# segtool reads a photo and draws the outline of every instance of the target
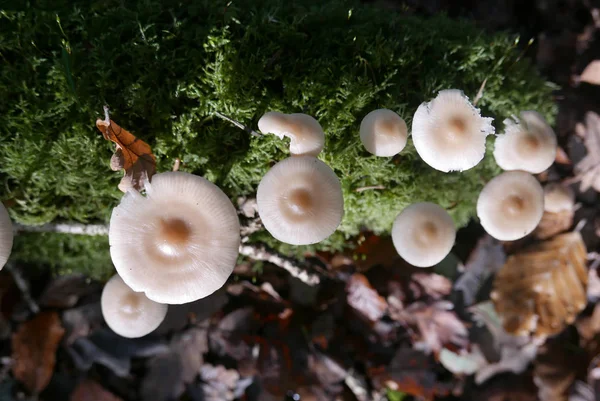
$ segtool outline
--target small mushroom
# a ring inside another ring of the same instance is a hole
[[[258,123],[259,130],[264,133],[272,133],[280,138],[287,137],[291,138],[290,147],[290,153],[295,156],[302,155],[317,156],[322,150],[324,146],[325,137],[323,129],[316,119],[308,115],[300,113],[286,114],[278,112],[266,112],[260,119]]]
[[[392,237],[393,243],[399,255],[409,263],[418,267],[430,267],[440,262],[448,255],[454,244],[456,233],[456,229],[452,219],[445,209],[434,203],[425,202],[409,205],[395,219],[392,229]]]
[[[486,136],[495,133],[491,118],[482,117],[479,110],[472,105],[464,94],[459,90],[441,90],[435,99],[421,104],[414,115],[412,125],[412,136],[415,147],[419,155],[428,165],[443,172],[467,170],[475,166],[483,159],[486,149]]]
[[[485,231],[496,239],[504,241],[512,241],[522,238],[532,232],[540,222],[544,211],[544,194],[541,185],[531,174],[521,171],[511,171],[503,173],[489,181],[480,193],[477,204],[477,214]]]
[[[366,150],[376,156],[385,157],[394,156],[404,149],[407,142],[408,130],[406,123],[399,115],[392,111],[387,109],[378,109],[367,114],[362,121],[360,127],[360,138],[362,143]]]
[[[13,233],[13,229],[11,220],[7,210],[4,205],[0,201],[0,269],[2,269],[8,260],[10,256],[12,248],[14,235]]]
[[[278,240],[292,245],[306,245],[320,242],[330,236],[338,228],[343,216],[343,198],[340,181],[331,168],[323,162],[311,156],[300,156],[287,158],[273,166],[262,179],[257,189],[257,206],[260,217],[266,229]]]
[[[566,211],[573,211],[575,200],[575,194],[570,188],[559,183],[549,183],[544,188],[544,211],[552,213],[558,213]]]
[[[555,159],[557,148],[557,139],[553,130],[539,113],[532,111],[525,111],[520,114],[520,119],[514,118],[504,120],[505,128],[504,134],[498,135],[495,141],[494,156],[497,164],[504,170],[522,170],[535,174],[543,172],[551,166]]]
[[[146,183],[146,197],[135,191],[130,191],[124,195],[119,205],[113,210],[110,223],[109,236],[111,256],[117,271],[127,285],[137,292],[143,292],[154,301],[167,304],[178,304],[190,302],[206,297],[221,287],[230,275],[236,263],[240,241],[240,228],[236,210],[227,196],[215,185],[202,177],[182,172],[166,172],[153,176],[151,183]]]
[[[102,313],[107,324],[113,331],[121,336],[129,338],[135,338],[144,336],[155,330],[162,322],[166,315],[168,309],[167,305],[158,303],[151,300],[143,293],[133,291],[130,287],[128,287],[119,275],[114,275],[106,284],[102,292],[101,301],[101,307]]]

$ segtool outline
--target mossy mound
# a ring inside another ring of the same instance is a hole
[[[431,169],[419,159],[411,144],[396,158],[377,158],[366,153],[359,140],[358,129],[362,117],[377,107],[395,110],[409,122],[418,105],[442,89],[459,88],[472,98],[486,81],[480,105],[484,114],[495,117],[497,129],[502,119],[522,110],[535,109],[552,121],[555,111],[550,95],[552,89],[518,53],[514,37],[506,34],[488,35],[469,23],[441,17],[422,19],[346,0],[285,2],[275,0],[195,1],[139,0],[135,2],[64,0],[38,3],[37,8],[19,12],[6,7],[0,14],[0,143],[0,178],[3,184],[1,198],[9,202],[11,217],[24,224],[39,224],[54,220],[105,221],[122,194],[116,189],[121,176],[108,168],[113,146],[104,140],[94,125],[105,104],[110,106],[115,121],[152,145],[161,171],[170,169],[176,156],[184,160],[183,170],[200,174],[220,185],[232,198],[253,195],[260,180],[272,164],[288,156],[287,144],[270,135],[256,138],[214,115],[216,111],[254,128],[265,111],[302,112],[315,116],[326,130],[326,147],[321,156],[341,178],[347,212],[339,231],[319,247],[340,248],[346,239],[364,228],[387,233],[396,214],[409,203],[432,200],[448,209],[459,226],[472,217],[478,192],[497,169],[489,155],[478,167],[466,172],[446,174]],[[32,234],[17,241],[15,256],[25,259],[45,244]],[[80,246],[68,246],[72,252],[101,251],[82,238]],[[278,246],[265,232],[254,237]],[[376,185],[386,189],[357,192],[359,188]],[[40,251],[50,259],[62,255]],[[65,238],[48,241],[53,247]]]

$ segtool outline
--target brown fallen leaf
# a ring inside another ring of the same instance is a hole
[[[534,244],[509,257],[506,263],[495,277],[494,288],[491,297],[494,302],[496,310],[503,319],[503,326],[509,334],[524,335],[532,333],[537,337],[543,337],[559,333],[566,325],[574,322],[576,316],[587,304],[587,283],[588,275],[586,266],[587,256],[586,247],[578,231],[560,235],[550,240]]]
[[[89,379],[87,379],[79,383],[71,395],[70,401],[122,401],[122,399],[116,396],[107,390],[102,387],[101,385],[94,381]]]
[[[537,239],[547,239],[555,235],[567,231],[573,224],[574,210],[564,210],[556,213],[545,211],[540,222],[536,228],[533,234]]]
[[[587,155],[575,165],[576,180],[580,181],[580,189],[583,192],[590,188],[600,192],[600,116],[593,112],[588,112],[585,116],[584,143],[587,150]],[[578,125],[581,132],[582,125]]]
[[[30,392],[36,394],[41,392],[49,383],[53,373],[56,361],[56,350],[65,332],[61,324],[59,316],[56,312],[42,312],[29,321],[21,325],[17,332],[12,335],[12,357],[15,362],[13,366],[13,373],[16,379],[22,382]]]
[[[352,307],[357,313],[365,319],[373,323],[381,318],[384,314],[387,308],[387,304],[384,298],[380,296],[377,292],[371,285],[366,277],[362,274],[356,273],[349,278],[346,288],[348,305]]]
[[[116,150],[111,160],[111,169],[116,170],[125,169],[125,174],[119,185],[119,189],[124,192],[130,189],[141,190],[145,181],[149,181],[156,172],[156,160],[149,145],[115,123],[109,116],[107,107],[105,107],[105,120],[97,119],[96,124],[97,128],[101,131],[105,139],[116,143]]]

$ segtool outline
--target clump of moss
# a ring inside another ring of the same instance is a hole
[[[301,112],[316,116],[326,131],[326,147],[321,157],[340,177],[344,191],[346,214],[339,231],[319,247],[339,249],[347,238],[365,228],[382,233],[389,232],[394,216],[406,205],[420,201],[433,201],[448,209],[458,224],[463,226],[473,214],[476,198],[485,181],[498,171],[489,155],[478,167],[463,173],[441,174],[421,162],[411,144],[394,159],[373,157],[362,148],[357,131],[362,117],[375,108],[390,108],[409,120],[420,103],[431,98],[441,89],[460,88],[473,98],[485,80],[485,88],[479,104],[484,114],[502,119],[521,110],[535,109],[552,122],[555,110],[550,97],[552,89],[527,61],[519,58],[514,38],[507,34],[487,35],[468,22],[451,20],[443,16],[427,19],[402,15],[350,0],[282,2],[276,0],[196,1],[140,0],[135,2],[72,0],[44,2],[36,9],[0,12],[0,93],[0,178],[3,184],[2,199],[12,201],[11,217],[25,224],[39,224],[53,220],[106,221],[121,195],[116,188],[121,175],[108,169],[112,148],[93,126],[105,103],[111,107],[115,121],[149,143],[157,156],[159,171],[169,169],[177,156],[184,161],[184,170],[203,175],[216,183],[233,198],[253,195],[261,178],[273,163],[287,157],[286,144],[272,136],[255,138],[216,116],[217,111],[254,128],[264,111]],[[20,246],[45,246],[34,234],[20,239]],[[254,236],[286,251],[291,250],[274,242],[264,231]],[[70,247],[68,251],[84,253],[91,241],[81,238],[81,247]],[[356,192],[360,188],[377,185],[385,189]],[[48,258],[67,257],[39,251]]]

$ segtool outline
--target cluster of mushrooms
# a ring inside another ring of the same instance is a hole
[[[240,240],[240,227],[236,209],[222,190],[204,178],[186,172],[165,172],[153,176],[151,182],[145,182],[145,195],[133,190],[127,192],[112,213],[109,232],[111,258],[118,274],[108,281],[103,291],[101,304],[106,323],[117,333],[126,337],[142,337],[158,327],[167,314],[167,305],[187,303],[206,297],[224,285],[236,265]],[[267,112],[258,122],[260,132],[289,138],[291,156],[275,164],[262,179],[257,190],[257,207],[263,225],[276,240],[295,245],[315,244],[329,237],[341,223],[344,213],[342,188],[339,179],[329,166],[317,158],[325,143],[325,134],[317,120],[307,115]],[[548,168],[554,160],[557,144],[554,132],[539,113],[528,111],[505,122],[505,133],[496,137],[494,156],[499,166],[508,171],[492,179],[482,190],[477,203],[477,213],[485,230],[498,240],[516,240],[532,232],[540,221],[544,210],[544,193],[540,184],[532,175]],[[487,135],[495,134],[492,119],[483,117],[460,90],[443,90],[431,101],[422,104],[415,113],[412,124],[413,143],[420,157],[432,167],[443,172],[468,170],[478,164],[485,156]],[[447,256],[454,244],[457,230],[450,215],[438,204],[423,202],[408,206],[396,217],[392,229],[393,242],[400,256],[415,266],[428,267],[438,263]],[[404,120],[392,110],[381,109],[367,113],[360,126],[360,138],[367,151],[377,156],[390,157],[400,153],[407,143],[408,129]],[[9,236],[11,243],[5,253],[0,248],[0,264],[6,263],[12,242],[12,230],[1,231],[11,225],[6,209],[0,208],[0,241]]]

